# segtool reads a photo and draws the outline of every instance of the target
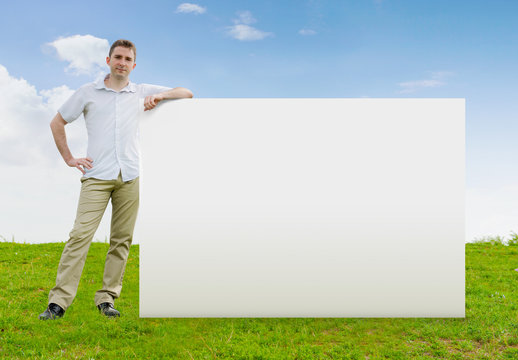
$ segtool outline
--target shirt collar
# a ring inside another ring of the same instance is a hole
[[[110,91],[117,92],[111,88],[107,88],[104,82],[108,75],[106,75],[95,82],[95,89],[104,89],[108,91]],[[136,85],[130,81],[129,81],[128,85],[119,91],[122,92],[136,92]]]

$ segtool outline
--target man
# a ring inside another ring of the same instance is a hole
[[[139,110],[139,99],[144,98],[144,112],[153,109],[160,101],[168,99],[192,98],[193,94],[187,89],[179,87],[173,89],[164,87],[144,84],[134,84],[129,81],[129,75],[136,65],[136,49],[133,43],[127,40],[117,40],[112,45],[106,60],[111,72],[102,80],[81,86],[58,111],[50,125],[57,148],[68,166],[78,168],[83,174],[81,181],[81,190],[75,223],[63,251],[58,268],[55,287],[49,292],[48,308],[38,317],[43,320],[61,318],[75,297],[89,247],[110,198],[112,203],[112,212],[110,242],[105,264],[102,288],[95,293],[95,303],[101,313],[109,317],[121,316],[114,306],[114,300],[120,296],[124,272],[132,239],[139,201],[139,152],[137,115]],[[87,158],[73,158],[67,144],[64,126],[77,118],[83,113],[88,133],[88,143]]]

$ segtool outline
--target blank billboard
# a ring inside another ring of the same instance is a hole
[[[161,103],[156,109],[143,113],[140,125],[142,149],[141,202],[136,232],[140,245],[140,317],[464,317],[464,243],[465,99],[184,99]]]

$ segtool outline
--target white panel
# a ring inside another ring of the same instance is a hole
[[[140,244],[140,317],[464,317],[464,99],[186,99],[164,103],[142,116],[141,125],[142,152],[141,205],[136,234]]]

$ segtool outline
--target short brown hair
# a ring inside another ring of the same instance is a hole
[[[123,39],[119,39],[112,44],[111,47],[109,51],[109,57],[111,57],[112,53],[115,48],[120,46],[123,47],[133,50],[134,54],[134,61],[136,61],[136,48],[134,44],[131,41]]]

